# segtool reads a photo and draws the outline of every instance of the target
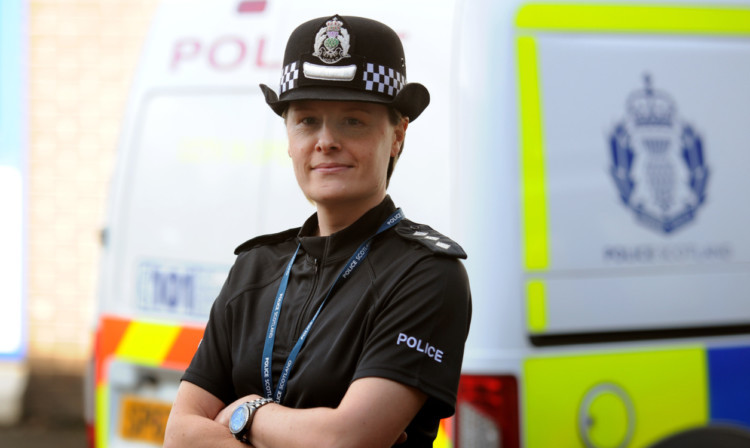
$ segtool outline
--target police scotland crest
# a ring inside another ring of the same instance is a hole
[[[611,153],[611,174],[623,204],[634,212],[640,222],[658,231],[668,234],[680,228],[694,219],[698,209],[705,201],[709,170],[705,163],[703,141],[693,127],[678,116],[676,105],[669,95],[652,87],[650,75],[645,75],[644,80],[644,89],[633,92],[626,101],[626,117],[615,125],[609,136],[609,145]]]
[[[313,56],[317,57],[322,61],[328,64],[332,64],[350,56],[348,53],[350,45],[350,37],[347,29],[343,27],[343,22],[336,16],[326,22],[326,26],[322,27],[316,35],[314,42],[314,49]]]

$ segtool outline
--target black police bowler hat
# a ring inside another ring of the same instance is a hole
[[[374,20],[359,17],[335,15],[311,20],[300,25],[290,35],[285,52],[278,96],[272,89],[265,85],[260,85],[268,105],[280,116],[292,100],[322,100],[355,101],[378,103],[393,107],[413,122],[428,105],[430,99],[428,90],[422,84],[406,82],[406,70],[403,46],[397,34],[389,27]]]

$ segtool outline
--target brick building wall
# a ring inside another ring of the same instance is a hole
[[[131,81],[158,0],[28,0],[29,58],[29,141],[28,174],[29,178],[28,275],[29,362],[32,371],[58,371],[74,375],[81,374],[90,351],[98,265],[100,228],[103,223],[120,126]]]

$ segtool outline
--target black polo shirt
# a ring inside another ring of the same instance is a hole
[[[340,282],[317,318],[292,369],[282,404],[294,408],[337,407],[352,381],[365,377],[382,377],[415,387],[428,395],[429,399],[407,429],[408,441],[398,447],[431,447],[440,419],[453,414],[465,342],[469,329],[471,306],[468,278],[459,258],[466,258],[463,250],[454,242],[428,227],[405,220],[374,238],[369,255],[346,281]],[[395,209],[393,202],[387,198],[349,227],[328,237],[312,236],[317,228],[317,216],[313,215],[301,228],[253,239],[237,248],[238,257],[211,311],[203,339],[183,379],[199,386],[228,404],[240,397],[253,393],[263,395],[261,367],[264,342],[280,279],[298,244],[301,248],[293,266],[277,329],[272,364],[273,383],[275,388],[287,357],[346,263],[362,242],[372,235]]]

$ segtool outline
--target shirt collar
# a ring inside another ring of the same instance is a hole
[[[313,236],[317,231],[318,225],[317,213],[312,215],[301,228],[297,238],[303,249],[310,255],[316,258],[333,260],[351,256],[361,243],[374,234],[382,223],[394,212],[396,208],[390,196],[386,195],[383,201],[378,205],[371,209],[351,225],[344,229],[325,237]]]

